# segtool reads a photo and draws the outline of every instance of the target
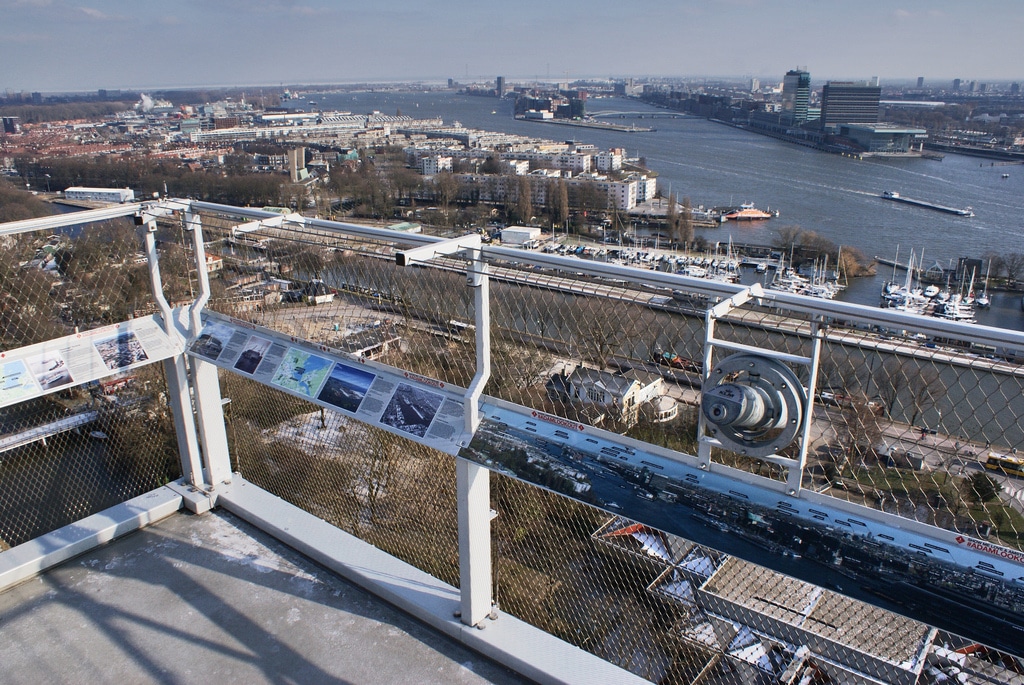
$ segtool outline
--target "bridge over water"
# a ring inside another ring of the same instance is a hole
[[[14,434],[0,438],[0,453],[9,451],[53,436],[95,421],[100,413],[96,410],[90,410],[67,417]]]

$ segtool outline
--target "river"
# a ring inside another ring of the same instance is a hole
[[[631,112],[607,121],[656,127],[652,133],[632,133],[568,127],[513,119],[511,101],[438,92],[371,92],[318,94],[322,109],[365,113],[376,109],[386,114],[402,113],[417,118],[437,117],[469,127],[558,140],[576,139],[602,148],[623,147],[629,156],[644,157],[649,168],[659,174],[659,189],[690,199],[694,205],[716,206],[749,202],[781,211],[778,219],[697,230],[709,240],[770,244],[781,226],[797,225],[838,243],[858,248],[867,258],[878,256],[906,260],[912,248],[919,256],[923,250],[925,267],[937,261],[945,266],[962,256],[981,257],[986,253],[1024,252],[1021,236],[1024,213],[1024,167],[952,154],[939,161],[924,159],[880,159],[858,160],[820,152],[696,117],[642,119],[643,114],[665,112],[633,100],[613,98],[588,101],[588,112]],[[978,312],[979,323],[1024,331],[1020,296],[996,293],[991,310]],[[956,207],[972,207],[976,216],[970,219],[880,199],[881,192],[892,189],[906,196]],[[890,270],[880,266],[878,278],[855,282],[842,299],[877,306],[882,281],[892,275]]]

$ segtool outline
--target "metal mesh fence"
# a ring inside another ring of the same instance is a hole
[[[494,596],[501,609],[656,683],[911,683],[988,682],[1024,683],[1024,667],[1019,658],[893,612],[897,607],[862,589],[839,586],[853,581],[822,569],[818,584],[802,581],[695,542],[593,508],[502,475],[492,481],[492,503],[498,515],[493,524]],[[894,591],[924,604],[934,597],[909,584]],[[697,535],[705,524],[695,518],[691,526]],[[870,602],[849,597],[857,593]]]
[[[222,375],[222,394],[231,400],[227,417],[230,446],[236,469],[250,481],[330,523],[451,584],[458,586],[458,557],[454,462],[449,456],[233,374]]]
[[[150,365],[85,385],[71,385],[55,393],[4,407],[0,413],[0,547],[16,545],[162,485],[181,475],[174,429],[167,407],[166,385],[161,365]],[[74,226],[53,232],[30,232],[3,236],[0,252],[0,351],[9,351],[156,312],[140,230],[127,218],[82,226]]]
[[[964,672],[969,683],[998,671],[1002,682],[1023,682],[1019,661],[884,609],[907,610],[948,627],[942,593],[976,596],[1004,617],[971,634],[1013,649],[1014,637],[1000,632],[1018,622],[1023,599],[1013,587],[950,568],[917,569],[849,535],[837,541],[759,510],[694,490],[671,513],[693,521],[694,540],[685,540],[503,476],[492,478],[495,598],[505,610],[656,682],[946,682]],[[928,524],[1020,548],[1023,528],[1016,481],[990,455],[1011,457],[1021,438],[1021,372],[1010,351],[984,347],[961,337],[919,331],[906,324],[885,330],[832,319],[826,323],[802,487]],[[491,263],[492,372],[487,394],[688,454],[696,454],[708,296],[697,289],[669,290],[589,275],[586,267],[530,268],[509,258]],[[395,268],[395,243],[354,239],[314,229],[267,229],[232,238],[229,221],[204,220],[204,229],[225,265],[212,308],[299,337],[465,387],[475,368],[471,290],[465,286],[464,263],[440,260],[438,268]],[[248,479],[453,584],[458,583],[451,459],[227,373],[222,388],[231,401],[229,434],[238,467]],[[717,339],[803,357],[812,354],[810,317],[768,303],[740,306],[716,322]],[[622,379],[655,389],[641,402],[564,391],[572,377],[612,387]],[[786,481],[788,465],[714,449],[713,461],[777,481]],[[812,583],[787,576],[788,565],[815,565],[827,569]],[[875,584],[852,580],[839,567],[875,576]],[[992,616],[964,610],[960,626]],[[771,570],[740,559],[772,557]],[[712,368],[729,354],[716,348]],[[808,382],[808,368],[795,366],[801,381]],[[622,497],[644,494],[627,485]],[[795,458],[797,445],[781,453]]]
[[[151,490],[182,476],[173,424],[166,403],[166,388],[161,365],[148,365],[108,383],[76,387],[0,409],[0,519],[0,548],[17,545]]]
[[[87,330],[156,311],[152,299],[145,253],[138,230],[127,218],[84,227],[73,227],[57,233],[35,232],[0,237],[0,349],[12,349],[67,335],[76,330]]]
[[[1024,682],[1024,636],[1019,635],[1024,595],[1015,584],[941,565],[919,566],[855,535],[830,535],[751,505],[694,488],[662,492],[627,473],[615,496],[642,499],[668,516],[687,521],[685,539],[608,512],[620,508],[603,492],[599,509],[497,473],[492,477],[494,597],[502,609],[656,683]],[[882,328],[831,319],[826,323],[802,487],[919,522],[1020,549],[1024,530],[1016,450],[1024,437],[1023,373],[1014,352],[910,324]],[[708,307],[716,301],[700,288],[669,289],[595,275],[585,266],[529,267],[507,255],[491,262],[492,374],[487,394],[686,454],[696,454]],[[214,310],[339,350],[465,387],[475,373],[475,314],[464,260],[441,258],[428,267],[395,267],[394,255],[407,241],[366,239],[286,222],[282,228],[236,231],[243,219],[210,213],[203,216]],[[454,586],[459,582],[453,458],[232,373],[220,375],[233,465],[245,478]],[[154,365],[0,409],[0,546],[17,544],[174,479],[181,473],[161,365]],[[0,256],[0,350],[13,349],[155,311],[138,229],[123,221],[85,230],[6,237]],[[737,307],[714,323],[717,340],[804,357],[812,354],[811,316],[771,305],[770,300]],[[197,290],[192,241],[179,216],[160,223],[161,270],[166,298],[173,304],[192,302]],[[785,482],[788,464],[714,449],[713,462]],[[716,347],[711,367],[730,354]],[[807,383],[807,367],[793,369]]]
[[[214,281],[211,309],[295,336],[465,387],[475,373],[472,296],[465,286],[465,262],[453,259],[445,269],[398,268],[395,264],[396,243],[354,239],[332,232],[308,228],[265,229],[232,237],[231,222],[203,216],[208,253],[224,260],[222,277]]]

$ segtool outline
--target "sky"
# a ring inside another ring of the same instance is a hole
[[[883,83],[921,77],[937,85],[955,78],[985,82],[1024,80],[1024,0],[645,0],[361,0],[0,0],[0,90],[53,92],[228,85],[275,85],[407,80],[486,80],[502,74],[510,80],[640,76],[733,76],[780,80],[788,69],[806,67],[817,84],[827,79],[864,79],[878,75]]]

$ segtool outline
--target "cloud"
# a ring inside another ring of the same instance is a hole
[[[111,17],[99,10],[94,8],[81,6],[77,8],[80,12],[93,19],[104,21],[110,19]]]
[[[895,17],[902,19],[910,18],[913,15],[908,10],[902,9],[896,9],[893,13]]]

